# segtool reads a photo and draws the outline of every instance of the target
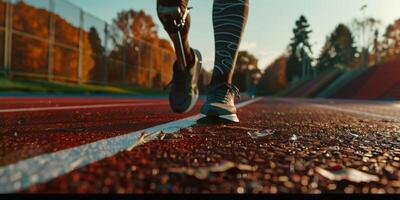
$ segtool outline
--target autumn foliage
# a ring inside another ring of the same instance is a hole
[[[111,29],[110,38],[114,47],[113,51],[110,53],[110,57],[125,60],[129,66],[127,69],[127,80],[135,80],[137,84],[144,85],[150,81],[153,86],[160,87],[170,81],[172,71],[171,67],[174,61],[173,49],[170,43],[167,40],[158,38],[157,28],[153,18],[142,10],[138,12],[131,9],[119,12],[111,25]],[[151,66],[151,71],[149,70],[147,66]]]
[[[286,74],[287,74],[286,69],[287,71],[287,62],[288,58],[285,56],[280,56],[271,64],[267,67],[262,76],[258,88],[258,93],[263,94],[273,94],[283,89],[287,86],[288,82]]]
[[[116,35],[123,30],[116,28],[109,33],[109,37],[105,38],[105,30],[94,26],[84,26],[90,28],[80,29],[79,25],[71,23],[58,14],[50,12],[45,9],[35,7],[22,1],[19,1],[13,4],[12,26],[13,30],[12,43],[12,71],[26,74],[39,75],[46,78],[50,65],[55,79],[75,81],[90,82],[103,82],[107,80],[116,83],[138,84],[148,86],[149,81],[153,81],[151,85],[159,87],[166,83],[171,76],[170,66],[174,60],[173,49],[168,41],[158,38],[153,19],[142,11],[137,13],[134,20],[126,23],[136,35],[128,41],[120,40]],[[79,73],[80,36],[82,39],[82,69]],[[4,25],[4,12],[0,12],[0,23]],[[117,18],[113,23],[122,25],[122,18]],[[5,10],[5,3],[0,0],[0,10]],[[50,28],[50,18],[54,23],[54,29]],[[146,29],[147,24],[152,24],[152,29]],[[2,40],[5,37],[1,37],[0,44],[4,47]],[[0,36],[5,32],[0,29]],[[107,40],[108,49],[104,48]],[[53,56],[48,59],[51,52]]]
[[[386,31],[384,34],[384,38],[380,45],[378,45],[378,48],[381,55],[380,55],[385,61],[398,58],[400,57],[400,19],[399,19],[394,22],[394,23],[389,25],[386,29]]]
[[[1,0],[0,1],[0,45],[3,46],[4,46],[4,33],[5,33],[3,29],[5,25],[5,5],[3,1]],[[3,60],[4,54],[4,48],[1,48],[0,46],[0,63],[2,63],[5,61]]]
[[[5,7],[6,7],[4,2],[2,1],[4,0],[0,0],[0,25],[3,26],[4,26],[5,20]]]

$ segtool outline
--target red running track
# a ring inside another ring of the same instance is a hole
[[[196,125],[156,139],[130,150],[123,151],[57,177],[43,184],[34,185],[20,192],[37,193],[86,193],[90,192],[113,193],[287,193],[400,193],[400,152],[399,117],[393,103],[377,102],[311,100],[296,99],[261,99],[238,111],[242,120],[240,124],[230,125]],[[320,173],[320,169],[333,170],[351,168],[375,177],[372,182],[334,181]],[[233,163],[236,167],[223,169],[215,166],[222,166],[227,162]],[[384,118],[391,116],[390,120]]]
[[[171,114],[166,100],[145,99],[125,100],[94,98],[92,102],[71,98],[70,101],[84,106],[78,108],[55,110],[56,106],[36,111],[23,112],[14,109],[22,108],[27,101],[22,99],[10,100],[14,105],[22,105],[11,110],[0,108],[1,126],[1,146],[0,191],[31,192],[76,192],[80,193],[93,192],[143,193],[198,192],[262,193],[291,192],[316,193],[327,192],[344,193],[400,193],[400,139],[399,130],[400,114],[397,102],[389,102],[288,99],[258,99],[244,109],[239,109],[239,114],[242,120],[239,125],[198,125],[155,139],[129,151],[123,143],[124,150],[108,156],[101,152],[121,143],[96,142],[98,148],[88,145],[81,146],[66,154],[61,150],[107,138],[128,133],[139,138],[140,131],[132,132],[196,114],[201,101],[193,112],[183,115]],[[319,168],[327,170],[351,168],[374,176],[374,181],[367,183],[341,182],[333,181],[319,173]],[[227,171],[208,171],[208,177],[202,176],[209,167],[229,161],[236,166]],[[188,168],[197,172],[195,177]],[[36,156],[37,159],[24,160]],[[267,134],[261,137],[253,135]],[[129,107],[124,103],[132,103]]]
[[[126,134],[132,132],[197,114],[201,105],[200,101],[192,111],[185,114],[176,114],[170,111],[167,99],[144,99],[122,98],[83,98],[61,97],[0,97],[0,166],[8,165],[24,159],[30,158],[44,153],[48,153],[58,151],[108,138]],[[26,110],[38,108],[38,110],[28,111]]]

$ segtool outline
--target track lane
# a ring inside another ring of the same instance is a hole
[[[327,192],[364,193],[400,193],[400,139],[398,123],[376,119],[365,120],[365,116],[314,107],[303,103],[291,104],[276,100],[268,100],[247,107],[238,111],[243,122],[239,125],[229,126],[214,125],[199,126],[181,131],[173,137],[167,137],[163,140],[155,140],[130,151],[126,151],[74,171],[45,184],[34,186],[23,192],[37,192],[60,193],[71,192],[84,193],[89,192],[114,193],[148,193],[159,192],[163,193],[176,192],[191,193],[195,192],[214,193],[226,192],[237,193],[247,192],[254,193],[285,193],[292,192],[315,193]],[[340,167],[354,168],[379,177],[379,181],[371,183],[334,182],[326,179],[316,172],[317,167],[328,169]],[[221,173],[209,173],[205,179],[200,179],[188,174],[172,172],[172,169],[193,168],[213,166],[224,161],[228,161],[248,166],[255,170],[232,169]],[[269,130],[274,132],[270,135],[256,139],[249,137],[247,132]]]
[[[394,102],[365,101],[359,100],[338,100],[316,99],[292,99],[278,98],[278,100],[285,102],[294,104],[303,103],[307,104],[324,109],[333,110],[340,112],[342,112],[359,115],[370,118],[375,118],[383,120],[387,120],[400,121],[400,111],[398,103]]]
[[[9,113],[28,112],[51,111],[56,110],[80,110],[84,109],[107,108],[130,107],[149,106],[167,105],[167,102],[163,102],[153,103],[143,102],[139,103],[135,102],[136,103],[113,103],[101,104],[97,104],[91,105],[93,104],[73,105],[61,105],[63,106],[57,105],[49,107],[30,107],[18,108],[0,109],[0,113]]]
[[[200,100],[191,112],[183,114],[176,114],[171,111],[169,105],[164,104],[169,101],[165,99],[133,99],[132,101],[164,102],[158,105],[122,107],[102,109],[97,108],[69,110],[56,110],[32,112],[21,112],[4,114],[0,114],[0,154],[0,166],[4,166],[25,159],[45,153],[50,153],[97,141],[103,139],[114,137],[126,134],[130,132],[139,130],[180,119],[197,114],[204,100]],[[111,101],[118,101],[121,99],[107,99]],[[79,104],[81,99],[78,98],[75,104]],[[34,98],[40,101],[44,99]],[[244,97],[243,101],[248,100]],[[103,99],[98,100],[103,101]]]
[[[114,104],[139,103],[137,104],[144,103],[151,103],[155,104],[160,103],[166,103],[165,99],[152,99],[116,98],[84,98],[52,97],[44,97],[30,98],[26,97],[12,98],[8,98],[0,97],[0,111],[4,109],[11,109],[36,108],[51,107],[74,106],[90,105],[109,104]]]
[[[195,124],[197,119],[201,119],[201,115],[196,115],[191,117],[152,127],[147,129],[134,132],[117,137],[110,138],[83,145],[77,147],[38,156],[28,159],[0,168],[0,187],[0,192],[9,192],[23,188],[25,188],[31,184],[40,183],[47,181],[64,174],[79,167],[82,167],[98,160],[114,155],[123,150],[124,150],[133,145],[137,145],[145,141],[155,139],[160,133],[173,133],[179,129],[189,127]],[[238,109],[242,107],[260,100],[261,99],[254,99],[237,104]]]
[[[56,110],[32,112],[0,113],[0,152],[0,166],[14,163],[19,160],[28,158],[45,153],[49,153],[107,138],[123,135],[133,131],[151,127],[155,125],[172,121],[192,115],[198,112],[201,105],[201,100],[190,113],[182,114],[171,113],[169,105],[164,104],[168,102],[166,99],[158,100],[148,100],[151,102],[163,102],[163,104],[143,106],[137,106],[110,108],[75,109],[71,110]],[[80,101],[76,101],[75,104],[80,104]],[[144,99],[140,101],[148,101]]]

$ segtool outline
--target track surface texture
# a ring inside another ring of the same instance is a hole
[[[16,192],[25,193],[85,193],[89,192],[112,193],[284,193],[400,193],[400,107],[398,102],[333,100],[278,99],[263,98],[239,110],[238,115],[242,123],[230,125],[214,124],[192,126],[170,134],[161,134],[155,139],[131,149],[120,152],[113,156],[105,158],[57,177],[45,183],[37,184]],[[1,167],[6,167],[27,159],[130,133],[136,131],[197,114],[201,101],[191,113],[181,115],[173,114],[169,109],[167,99],[127,99],[29,98],[2,98],[0,105],[0,176],[5,176],[1,172]],[[350,178],[333,180],[331,172],[345,171],[351,169],[363,174],[352,174]],[[23,111],[18,109],[43,107],[42,111]],[[72,106],[71,109],[51,110],[46,108]],[[376,177],[359,182],[355,178],[366,177]],[[86,105],[101,105],[93,108],[82,108]]]

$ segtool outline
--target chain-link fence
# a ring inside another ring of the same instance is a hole
[[[22,77],[29,79],[35,78],[82,83],[109,84],[136,84],[148,87],[161,87],[169,81],[172,75],[171,66],[175,59],[173,52],[161,48],[145,41],[133,39],[128,44],[123,40],[119,40],[115,35],[122,35],[120,30],[111,30],[110,25],[96,17],[65,0],[0,0],[0,61],[3,65],[0,72],[5,78]],[[111,37],[110,30],[113,34]]]

